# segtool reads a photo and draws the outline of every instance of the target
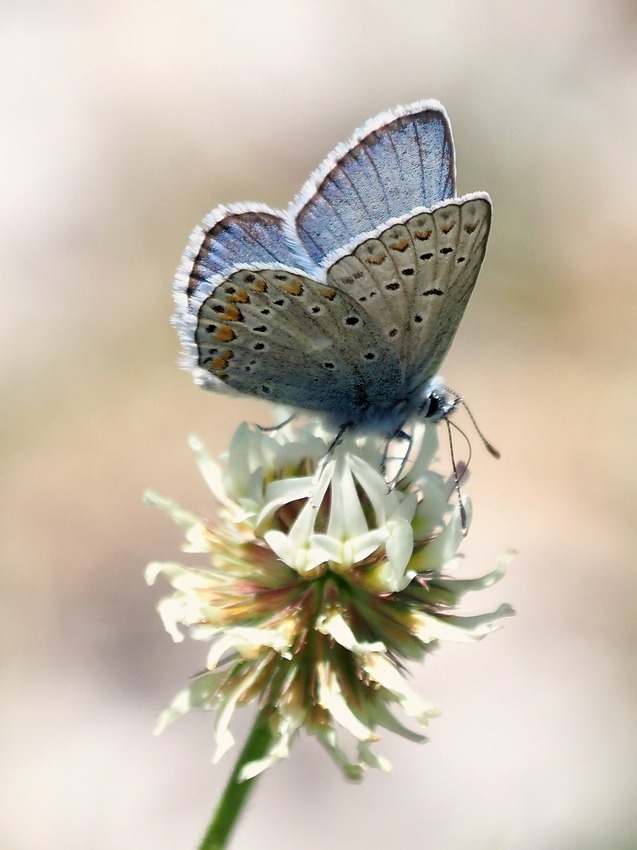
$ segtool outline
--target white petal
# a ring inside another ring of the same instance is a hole
[[[282,532],[274,531],[265,532],[264,539],[276,556],[293,569],[302,575],[310,572],[328,559],[327,553],[319,547],[308,542],[304,543],[297,542]]]
[[[288,533],[289,534],[274,530],[266,532],[264,538],[275,554],[289,566],[302,574],[309,572],[328,559],[325,551],[313,541],[313,531],[318,509],[309,499],[298,515]]]
[[[260,513],[257,520],[257,526],[261,525],[264,521],[268,519],[281,507],[291,502],[310,497],[313,478],[309,477],[287,478],[274,481],[267,485],[265,493],[265,504]]]
[[[385,545],[385,548],[388,560],[394,572],[397,584],[400,585],[401,579],[404,577],[406,568],[412,555],[414,546],[412,525],[409,521],[401,517],[388,523],[391,529],[389,537]]]
[[[315,534],[311,536],[311,543],[325,553],[333,563],[349,567],[359,563],[370,555],[377,549],[384,544],[388,536],[388,531],[384,528],[367,532],[357,537],[342,540],[334,539],[330,534]]]
[[[350,708],[339,686],[335,675],[325,662],[321,662],[317,666],[319,686],[318,691],[318,701],[334,718],[340,724],[359,740],[367,740],[373,734],[372,730],[359,720]]]
[[[412,432],[412,439],[414,444],[412,449],[413,463],[406,471],[401,480],[405,482],[415,483],[423,476],[427,476],[438,451],[438,439],[437,428],[434,423],[415,422]]]
[[[392,732],[401,736],[413,742],[420,743],[425,742],[427,739],[425,735],[416,732],[400,723],[396,717],[391,713],[386,702],[378,701],[374,708],[374,719],[376,724],[385,728]]]
[[[211,457],[203,441],[196,435],[193,434],[188,437],[188,446],[194,451],[200,472],[205,482],[217,500],[223,504],[228,505],[233,504],[228,497],[223,482],[223,474],[221,468]]]
[[[303,714],[293,716],[292,714],[287,712],[283,715],[279,714],[279,718],[271,745],[266,753],[261,759],[255,760],[244,765],[239,775],[239,781],[244,781],[258,775],[277,762],[289,756],[290,747],[293,737],[303,722],[304,718]]]
[[[183,530],[187,538],[193,537],[194,539],[199,540],[206,534],[207,530],[205,524],[194,514],[181,508],[176,501],[161,496],[153,491],[148,490],[144,494],[144,503],[149,506],[156,507],[168,513],[175,523],[179,525]],[[207,551],[206,547],[197,551]]]
[[[431,717],[437,716],[438,710],[432,705],[421,700],[416,693],[407,686],[402,675],[385,657],[371,653],[365,661],[365,668],[371,677],[379,684],[391,692],[408,715],[417,718],[422,725],[426,726]]]
[[[472,579],[437,578],[436,583],[458,597],[466,593],[479,590],[490,587],[502,579],[509,563],[516,553],[514,550],[509,550],[499,557],[497,564],[496,569],[480,577]]]
[[[513,609],[506,603],[500,606],[496,611],[470,617],[451,616],[443,618],[437,617],[420,612],[414,612],[410,620],[411,627],[416,635],[425,642],[436,640],[447,640],[459,642],[470,642],[481,639],[500,627],[494,620],[513,615]]]
[[[194,680],[188,687],[181,690],[173,699],[169,706],[160,713],[153,734],[159,734],[169,725],[192,709],[211,709],[213,702],[213,698],[218,685],[222,678],[221,674],[211,673],[205,673]]]
[[[367,766],[381,770],[387,773],[393,770],[392,764],[385,758],[374,753],[371,747],[375,742],[364,741],[366,742],[360,742],[358,746],[358,752],[361,762]]]
[[[322,634],[330,635],[341,645],[354,652],[382,652],[386,651],[385,645],[381,641],[371,642],[361,642],[357,641],[349,625],[340,613],[334,612],[333,613],[317,618],[316,627]]]
[[[361,763],[352,763],[347,753],[340,745],[335,731],[333,727],[326,727],[314,732],[320,742],[328,752],[349,780],[354,781],[359,781],[362,776],[364,768]]]
[[[355,537],[364,534],[368,531],[368,527],[345,451],[342,445],[335,450],[335,467],[330,490],[331,500],[327,534],[337,540]]]
[[[349,463],[352,470],[366,495],[370,501],[374,512],[376,524],[380,526],[385,524],[387,513],[398,503],[398,497],[396,491],[387,492],[387,483],[379,471],[356,454],[350,454]]]
[[[216,764],[234,744],[234,737],[230,731],[229,725],[238,701],[251,686],[256,678],[262,673],[259,665],[254,665],[253,669],[243,678],[237,687],[230,691],[224,691],[223,699],[216,711],[214,722],[214,731],[216,747],[211,761]]]

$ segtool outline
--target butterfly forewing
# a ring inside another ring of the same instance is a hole
[[[374,238],[366,239],[351,252],[338,260],[327,272],[328,281],[346,292],[365,309],[385,335],[404,365],[407,385],[412,388],[425,384],[436,372],[450,345],[476,281],[485,252],[490,223],[490,201],[486,195],[481,194],[442,204],[431,211],[423,211],[383,230]]]
[[[197,319],[196,339],[199,366],[232,390],[264,398],[274,402],[339,416],[344,422],[384,393],[389,394],[402,379],[403,373],[396,353],[386,342],[368,315],[345,293],[287,269],[247,270],[236,271],[203,301]]]
[[[345,291],[373,317],[392,346],[401,354],[406,344],[406,306],[413,302],[418,264],[415,246],[410,233],[403,224],[396,224],[379,233],[378,237],[366,239],[349,254],[337,261],[326,273],[329,282]]]
[[[407,226],[418,249],[419,265],[414,299],[405,336],[407,343],[403,350],[409,388],[419,387],[437,372],[452,342],[474,287],[485,255],[491,220],[491,203],[488,196],[482,193],[440,206],[429,216],[411,218]],[[427,231],[430,220],[432,227],[432,243],[420,239],[423,223]]]
[[[344,145],[339,146],[318,168],[303,188],[292,209],[299,238],[314,262],[322,264],[327,256],[345,245],[358,235],[373,230],[392,218],[401,216],[418,207],[432,206],[453,195],[455,187],[455,167],[452,134],[447,116],[441,105],[434,101],[421,101],[410,106],[388,111],[365,125]]]

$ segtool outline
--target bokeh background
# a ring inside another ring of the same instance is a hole
[[[170,325],[172,276],[191,228],[216,204],[252,199],[283,207],[326,153],[368,118],[396,104],[434,96],[448,107],[457,144],[459,191],[489,190],[496,214],[486,263],[443,375],[464,393],[503,460],[494,463],[475,439],[470,492],[476,513],[464,550],[472,574],[488,570],[508,546],[520,550],[505,580],[484,599],[467,600],[467,612],[509,600],[519,613],[482,644],[445,646],[415,675],[417,690],[443,708],[424,748],[387,736],[381,747],[396,765],[392,775],[369,774],[362,786],[347,786],[315,742],[302,739],[290,759],[264,776],[233,848],[386,848],[562,850],[637,848],[637,754],[635,457],[637,98],[637,12],[630,0],[439,0],[297,0],[13,2],[0,8],[2,190],[0,194],[2,443],[1,484],[2,652],[0,846],[12,850],[43,848],[194,848],[233,759],[212,767],[210,717],[192,715],[157,739],[150,736],[155,715],[203,661],[204,646],[171,643],[154,610],[163,588],[145,588],[141,573],[147,560],[176,558],[181,536],[167,517],[140,504],[148,486],[197,511],[215,512],[185,442],[190,431],[201,435],[214,453],[222,452],[240,420],[269,421],[265,406],[205,394],[176,365],[178,346]],[[247,711],[235,725],[240,740],[251,717]]]

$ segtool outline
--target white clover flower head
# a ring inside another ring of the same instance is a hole
[[[462,595],[490,585],[503,575],[504,561],[492,573],[472,581],[453,578],[463,534],[455,495],[448,481],[430,468],[438,449],[435,425],[419,423],[414,426],[410,463],[400,468],[394,488],[389,489],[382,471],[384,446],[375,437],[349,436],[329,454],[316,481],[315,472],[328,450],[330,438],[316,423],[301,427],[291,425],[269,432],[244,424],[237,428],[223,469],[211,459],[200,440],[191,438],[202,474],[222,507],[214,526],[155,494],[147,494],[147,501],[167,511],[185,532],[185,551],[207,556],[200,568],[173,563],[151,563],[145,573],[150,584],[161,574],[172,584],[173,593],[158,604],[165,627],[175,641],[183,640],[184,630],[194,639],[211,641],[205,671],[180,692],[158,720],[158,731],[192,708],[215,710],[215,763],[234,745],[230,724],[235,708],[256,701],[267,716],[273,741],[264,758],[245,764],[241,779],[252,777],[289,754],[290,745],[301,727],[316,736],[349,778],[358,780],[367,766],[388,770],[391,766],[372,749],[382,727],[419,742],[424,736],[402,725],[391,711],[395,704],[423,728],[438,711],[406,686],[403,663],[420,659],[442,640],[476,640],[493,630],[497,619],[512,613],[507,604],[485,615],[462,618],[455,613]],[[355,754],[349,755],[341,739],[344,730],[356,740]],[[465,510],[470,521],[470,503],[465,498]]]

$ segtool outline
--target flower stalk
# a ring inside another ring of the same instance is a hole
[[[254,776],[247,779],[240,779],[244,766],[263,757],[271,745],[272,736],[267,723],[262,715],[258,714],[248,737],[240,754],[207,830],[197,850],[222,850],[227,846],[233,831],[253,789],[258,777]]]

